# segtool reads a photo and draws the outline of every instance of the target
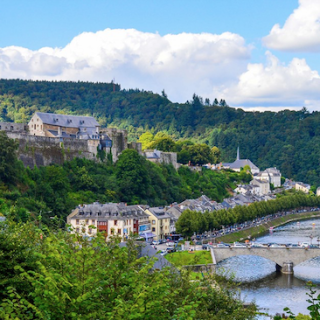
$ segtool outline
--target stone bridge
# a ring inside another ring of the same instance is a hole
[[[259,256],[268,259],[276,263],[276,269],[284,273],[293,274],[293,267],[303,262],[319,256],[320,256],[320,248],[285,248],[287,247],[279,248],[260,247],[254,248],[242,248],[238,247],[214,248],[212,247],[210,250],[214,265],[222,261],[231,257],[243,255]]]

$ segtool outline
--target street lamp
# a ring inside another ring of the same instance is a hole
[[[311,245],[312,247],[312,242],[313,236],[312,234],[309,236]]]

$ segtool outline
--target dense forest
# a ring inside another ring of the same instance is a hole
[[[62,166],[54,165],[31,169],[27,168],[17,159],[15,151],[18,143],[11,139],[10,140],[2,130],[0,134],[0,213],[13,218],[17,221],[26,221],[30,218],[36,218],[40,215],[43,222],[47,224],[51,223],[50,217],[56,217],[62,221],[66,221],[66,217],[77,205],[98,201],[102,203],[111,202],[125,202],[131,204],[147,204],[151,206],[160,206],[182,201],[188,198],[197,198],[204,194],[215,200],[220,201],[224,198],[229,196],[229,191],[234,188],[236,183],[250,181],[251,175],[244,171],[240,173],[232,172],[215,172],[207,169],[200,172],[195,172],[183,166],[177,172],[172,165],[159,165],[148,161],[134,150],[128,149],[123,152],[116,163],[112,163],[107,156],[103,162],[98,163],[90,160],[76,158],[72,161],[66,162]]]
[[[235,160],[237,147],[240,146],[240,158],[248,158],[262,169],[273,166],[279,168],[284,176],[309,183],[315,186],[320,185],[320,115],[317,111],[311,113],[303,107],[300,111],[262,112],[245,112],[245,110],[228,107],[224,101],[221,105],[195,95],[184,104],[172,103],[163,91],[162,95],[136,89],[122,91],[119,85],[112,83],[60,82],[10,80],[0,80],[0,121],[27,122],[35,111],[91,115],[95,116],[103,127],[110,126],[127,129],[129,133],[129,139],[136,140],[144,133],[150,131],[153,135],[162,130],[176,140],[183,139],[189,139],[195,142],[208,144],[210,147],[217,146],[221,152],[221,161],[228,162]]]

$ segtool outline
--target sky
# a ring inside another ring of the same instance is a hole
[[[320,0],[136,0],[45,0],[0,0],[1,9],[0,30],[0,78],[11,79],[59,80],[103,82],[114,81],[126,89],[136,88],[159,93],[164,89],[170,101],[182,103],[192,99],[194,93],[206,99],[225,99],[230,106],[246,110],[275,111],[286,109],[300,110],[304,105],[309,111],[320,110]]]

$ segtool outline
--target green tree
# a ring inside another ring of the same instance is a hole
[[[122,198],[121,200],[127,202],[133,202],[135,198],[137,201],[141,201],[141,199],[146,199],[148,191],[150,184],[150,180],[146,166],[146,159],[139,155],[137,151],[131,149],[127,149],[122,152],[116,164],[116,171],[115,171],[119,186],[120,191]]]
[[[21,166],[18,161],[16,154],[18,147],[18,142],[12,139],[8,138],[4,131],[0,131],[0,180],[5,183],[9,184],[13,184],[17,182],[19,173]]]
[[[220,162],[221,156],[221,151],[215,146],[211,148],[212,157],[213,159],[213,163],[216,164]]]

